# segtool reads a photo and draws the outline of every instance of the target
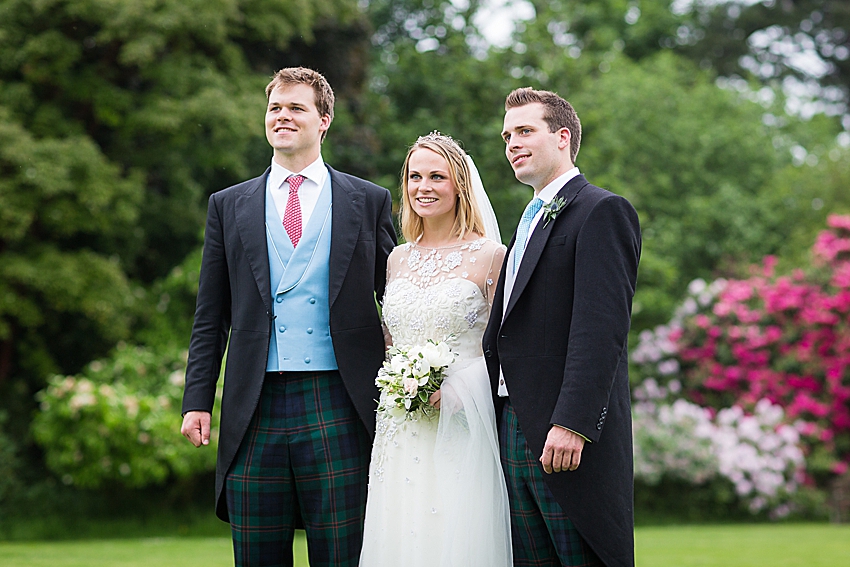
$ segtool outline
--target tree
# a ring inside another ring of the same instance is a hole
[[[810,108],[803,110],[808,114],[825,111],[833,115],[846,113],[850,92],[850,5],[842,0],[762,0],[754,3],[737,0],[714,1],[695,0],[683,15],[685,19],[676,40],[666,43],[706,67],[712,67],[722,75],[754,76],[765,82],[792,79],[814,98]],[[850,122],[845,122],[845,128],[850,128]]]

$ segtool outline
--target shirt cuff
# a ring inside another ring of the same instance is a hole
[[[551,424],[555,427],[557,427],[571,432],[579,436],[583,439],[588,443],[592,443],[592,441],[580,433],[578,432],[563,426],[556,424]]]

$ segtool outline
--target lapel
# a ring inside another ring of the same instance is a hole
[[[365,194],[363,187],[357,187],[345,177],[327,165],[331,177],[332,201],[332,228],[331,237],[329,281],[329,307],[333,305],[340,291],[348,269],[359,235],[360,227],[364,213]]]
[[[235,204],[235,215],[237,228],[244,252],[256,282],[263,302],[268,312],[271,313],[271,303],[270,270],[265,229],[265,188],[270,170],[269,167],[263,175],[246,183],[243,189],[237,194]]]
[[[508,316],[527,284],[540,258],[555,225],[557,219],[547,223],[542,217],[533,231],[523,255],[522,262],[516,275],[512,292],[503,319]],[[569,181],[556,195],[565,199],[566,203],[565,208],[569,206],[583,188],[589,184],[583,175],[578,175]],[[511,243],[512,248],[516,236]],[[559,214],[563,214],[563,209]]]

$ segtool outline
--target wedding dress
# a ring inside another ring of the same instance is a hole
[[[481,338],[489,316],[489,307],[505,248],[491,240],[483,239],[433,250],[409,243],[395,248],[389,259],[389,279],[383,304],[383,318],[395,346],[422,346],[427,340],[448,341],[457,358],[448,368],[441,390],[441,406],[438,416],[404,420],[379,411],[371,460],[361,567],[507,567],[512,564],[509,515],[506,487],[499,460],[499,448],[490,385],[481,347]]]

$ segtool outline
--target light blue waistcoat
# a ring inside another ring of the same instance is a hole
[[[266,188],[265,211],[274,318],[266,371],[315,371],[334,370],[338,368],[330,335],[329,320],[329,261],[331,238],[331,210],[332,202],[331,179],[329,174],[314,210],[302,232],[298,247],[294,249],[275,206],[268,183]]]

